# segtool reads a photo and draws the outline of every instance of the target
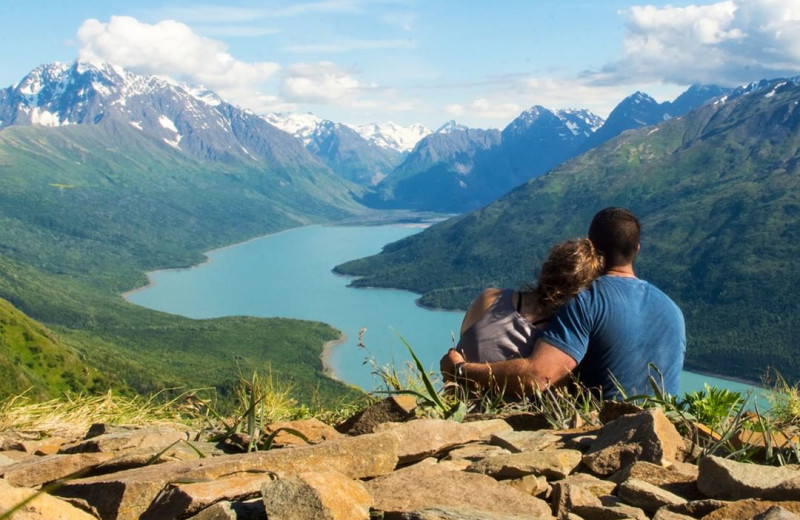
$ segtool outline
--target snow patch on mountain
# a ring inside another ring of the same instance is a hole
[[[163,115],[159,115],[158,120],[159,124],[166,129],[170,130],[175,133],[179,133],[178,132],[177,128],[172,120]]]
[[[422,138],[433,132],[422,125],[416,124],[406,127],[389,122],[386,123],[371,123],[359,125],[348,125],[363,137],[381,147],[396,150],[402,152],[410,152]]]
[[[302,114],[288,113],[273,113],[263,116],[263,119],[274,126],[292,135],[302,142],[304,146],[308,146],[315,136],[324,135],[331,132],[339,125],[343,125],[355,131],[363,138],[383,148],[404,152],[410,151],[423,138],[432,132],[421,125],[413,125],[406,127],[392,123],[373,123],[358,125],[343,123],[335,123],[321,118],[311,113]]]
[[[306,146],[310,143],[313,135],[317,128],[324,120],[311,113],[302,114],[284,113],[273,113],[263,116],[264,120],[283,131],[288,133],[298,139]]]
[[[434,133],[441,134],[447,134],[456,131],[465,131],[469,129],[467,126],[458,123],[454,120],[451,120],[439,127]]]

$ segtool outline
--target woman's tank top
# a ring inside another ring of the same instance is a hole
[[[503,289],[495,301],[480,318],[464,332],[455,348],[470,362],[490,362],[501,361],[513,358],[529,356],[539,333],[538,329],[525,319],[513,305],[514,289]]]

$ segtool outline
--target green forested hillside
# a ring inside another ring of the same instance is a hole
[[[76,125],[58,128],[28,127],[9,127],[0,132],[0,253],[48,271],[80,277],[95,285],[124,290],[144,282],[143,271],[159,266],[189,265],[200,261],[203,250],[289,227],[343,217],[361,210],[353,201],[346,183],[335,181],[328,169],[313,170],[306,165],[288,164],[278,171],[255,169],[253,165],[228,165],[216,162],[201,162],[122,125],[107,125]]]
[[[464,308],[482,287],[490,285],[514,286],[532,278],[551,244],[570,237],[583,236],[595,211],[613,205],[628,207],[640,216],[643,226],[642,249],[636,273],[660,286],[680,304],[686,316],[689,339],[687,367],[758,380],[768,367],[776,368],[793,381],[800,380],[800,272],[794,265],[800,253],[800,87],[785,83],[770,92],[758,92],[699,109],[686,116],[659,125],[627,133],[525,185],[483,209],[443,223],[385,248],[381,255],[340,265],[339,272],[363,276],[355,285],[400,287],[424,293],[422,300],[427,305]]]
[[[201,251],[261,234],[313,222],[329,221],[362,211],[352,198],[349,184],[334,179],[326,168],[292,163],[278,170],[238,164],[224,164],[198,161],[121,125],[76,125],[61,128],[9,127],[0,132],[0,297],[48,329],[29,321],[12,309],[8,310],[26,329],[4,328],[0,367],[20,367],[18,381],[0,389],[0,397],[29,383],[44,395],[69,389],[84,390],[112,385],[144,392],[170,387],[219,386],[223,392],[243,373],[272,368],[275,376],[296,382],[299,397],[307,400],[317,391],[325,399],[337,399],[348,391],[343,385],[323,377],[320,356],[323,342],[336,338],[339,333],[324,324],[284,320],[238,318],[191,320],[139,308],[123,301],[119,293],[145,283],[144,271],[160,267],[188,265],[202,260]],[[88,376],[70,386],[70,376],[55,377],[79,364]],[[30,370],[25,369],[31,346],[42,349]],[[64,362],[51,372],[43,367]],[[93,378],[99,369],[104,377]]]
[[[81,358],[80,354],[69,347],[54,333],[17,310],[6,300],[0,299],[0,395],[17,395],[25,392],[29,397],[38,398],[46,397],[55,392],[64,392],[101,391],[108,387],[109,381],[101,372],[93,368]]]

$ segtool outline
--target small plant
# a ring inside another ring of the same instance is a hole
[[[781,374],[776,372],[776,381],[770,385],[764,385],[770,387],[771,392],[767,393],[767,398],[770,405],[770,410],[772,416],[778,424],[800,426],[800,384],[790,385]]]
[[[529,410],[543,415],[549,424],[556,429],[574,428],[584,424],[596,424],[599,411],[602,407],[602,401],[577,380],[572,380],[567,385],[554,387],[549,386],[542,390],[537,389],[532,399],[523,399],[524,403]]]
[[[698,421],[716,431],[725,429],[734,417],[740,415],[746,401],[741,393],[709,386],[708,384],[704,384],[704,390],[700,390],[689,393],[684,396],[685,409]]]
[[[418,408],[427,414],[457,421],[462,421],[467,412],[467,404],[459,392],[452,392],[448,386],[443,387],[437,390],[432,378],[410,345],[402,336],[398,334],[399,339],[411,356],[413,364],[409,364],[407,372],[401,376],[392,365],[384,366],[378,366],[373,355],[368,357],[364,362],[373,364],[374,369],[373,374],[380,379],[386,389],[380,393],[413,395],[418,401]],[[358,346],[367,350],[363,340],[366,329],[362,328],[359,334],[359,341]]]
[[[309,442],[301,432],[291,428],[279,428],[267,434],[265,430],[268,425],[280,420],[290,420],[309,417],[311,413],[307,407],[299,404],[291,396],[293,392],[290,384],[281,385],[277,384],[270,369],[266,377],[260,377],[256,371],[249,379],[241,375],[234,392],[236,403],[232,418],[222,417],[208,402],[204,402],[206,408],[216,420],[217,424],[211,423],[212,428],[219,429],[217,425],[221,425],[223,432],[215,436],[215,440],[226,440],[249,452],[270,449],[277,433],[284,431]]]

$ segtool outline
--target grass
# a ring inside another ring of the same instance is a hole
[[[417,398],[417,415],[462,421],[467,413],[498,414],[523,411],[541,414],[554,429],[572,428],[585,424],[598,424],[603,402],[576,382],[568,386],[549,388],[519,402],[507,403],[491,392],[469,395],[461,388],[440,384],[436,374],[426,372],[410,345],[403,341],[413,361],[401,373],[393,366],[378,367],[371,360],[385,389],[374,394],[345,399],[333,405],[326,399],[313,399],[308,403],[298,402],[293,383],[275,377],[270,369],[263,375],[255,371],[247,378],[241,373],[233,391],[233,406],[221,411],[220,402],[213,389],[196,390],[168,399],[165,392],[148,397],[130,396],[110,391],[100,395],[66,394],[60,398],[37,402],[25,393],[0,401],[0,431],[36,432],[42,436],[80,437],[95,423],[141,426],[158,424],[205,429],[216,434],[216,438],[235,444],[248,451],[269,449],[276,434],[267,427],[272,423],[314,417],[328,424],[337,424],[373,402],[382,394],[410,394]],[[760,410],[758,404],[748,405],[753,396],[707,386],[704,390],[677,396],[667,394],[658,378],[651,376],[652,393],[629,396],[620,388],[623,400],[644,408],[660,407],[684,436],[693,440],[701,458],[712,454],[742,461],[781,465],[800,462],[800,388],[777,375],[768,395],[770,410]],[[285,432],[302,437],[302,433],[283,427]],[[359,345],[366,350],[362,337]]]
[[[10,397],[0,402],[0,432],[12,431],[35,433],[43,437],[54,436],[69,438],[82,437],[93,423],[102,423],[114,425],[143,426],[164,425],[185,427],[199,425],[201,418],[184,397],[164,401],[159,394],[148,397],[130,396],[110,391],[102,395],[70,394],[45,401],[35,401],[25,394]]]

